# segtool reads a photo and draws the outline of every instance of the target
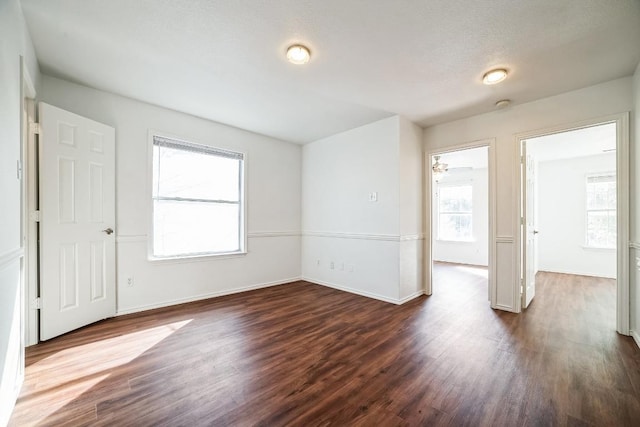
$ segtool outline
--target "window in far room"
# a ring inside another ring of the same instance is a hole
[[[152,183],[153,213],[153,231],[150,251],[153,258],[175,258],[240,253],[244,252],[243,154],[154,135],[153,140],[153,179]]]
[[[472,240],[472,193],[473,187],[470,183],[465,185],[443,185],[439,186],[438,195],[438,239],[450,241],[468,241]]]
[[[586,181],[586,240],[585,244],[587,247],[602,248],[615,248],[616,244],[616,177],[614,173],[606,173],[608,174],[588,175]]]

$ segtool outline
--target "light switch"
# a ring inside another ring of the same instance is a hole
[[[369,201],[372,202],[377,202],[378,198],[378,193],[376,192],[373,192],[369,193]]]

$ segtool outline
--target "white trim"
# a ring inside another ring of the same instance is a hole
[[[8,267],[15,262],[20,260],[24,255],[24,248],[18,248],[13,250],[12,250],[0,255],[0,271]]]
[[[306,277],[302,277],[302,280],[311,283],[324,286],[338,290],[365,297],[370,298],[389,303],[393,304],[398,305],[402,304],[401,300],[387,297],[377,294],[348,287]],[[411,299],[416,297],[420,295],[417,295],[413,295]],[[423,292],[419,294],[423,294]]]
[[[538,272],[545,272],[552,273],[565,274],[577,276],[596,277],[600,278],[611,279],[615,280],[617,278],[613,277],[605,276],[592,274],[588,274],[583,271],[576,271],[560,269],[545,269],[543,270],[538,270]]]
[[[155,257],[153,251],[154,216],[153,211],[153,158],[154,136],[170,139],[188,144],[194,144],[231,152],[242,155],[240,177],[240,209],[241,213],[240,226],[240,249],[237,254],[244,254],[247,252],[248,242],[247,229],[248,213],[247,204],[248,186],[247,171],[249,167],[249,157],[247,152],[234,147],[215,146],[208,142],[205,142],[197,138],[185,137],[151,128],[147,131],[148,144],[147,142],[147,180],[145,197],[147,197],[147,218],[149,218],[147,240],[147,260],[162,260],[166,258]],[[184,256],[179,255],[172,258],[188,259],[193,256],[188,255]],[[207,254],[203,256],[213,257],[220,256],[215,254]],[[195,257],[201,257],[199,254]]]
[[[496,304],[496,305],[491,308],[493,308],[498,309],[504,311],[516,313],[518,312],[514,311],[513,307],[508,306],[500,304]]]
[[[21,100],[21,153],[23,166],[22,183],[22,216],[21,220],[23,225],[22,245],[24,249],[24,259],[22,275],[22,311],[23,327],[22,336],[25,347],[37,344],[39,332],[38,311],[32,307],[31,302],[38,296],[38,224],[33,219],[31,214],[36,211],[38,203],[38,171],[37,167],[38,145],[33,126],[36,122],[37,108],[35,100],[36,91],[26,63],[23,56],[21,62],[22,87]]]
[[[620,334],[629,335],[630,314],[629,281],[629,188],[630,184],[629,171],[629,111],[586,120],[571,124],[564,124],[544,129],[519,133],[514,136],[516,147],[513,165],[515,172],[514,186],[515,194],[514,200],[516,217],[514,224],[517,224],[516,235],[516,248],[514,260],[518,270],[522,267],[523,238],[521,233],[520,218],[524,216],[520,206],[523,195],[521,184],[522,175],[520,166],[522,142],[527,139],[592,127],[609,123],[616,123],[616,171],[617,203],[617,268],[616,329]],[[516,304],[517,312],[521,312],[520,280],[514,280],[513,286],[514,300]]]
[[[401,235],[376,234],[353,233],[331,232],[323,232],[305,231],[301,234],[306,237],[334,238],[347,239],[373,240],[384,241],[401,241]],[[411,240],[419,240],[417,239],[408,239]]]
[[[425,183],[424,206],[425,229],[429,235],[424,244],[424,257],[426,264],[424,271],[425,295],[431,295],[433,288],[432,284],[433,268],[433,243],[434,239],[433,224],[432,194],[434,186],[433,177],[431,170],[431,157],[433,156],[475,148],[487,147],[488,199],[488,286],[488,295],[491,307],[505,309],[497,305],[497,293],[496,270],[497,266],[496,257],[496,238],[497,186],[496,173],[497,159],[495,138],[489,138],[460,144],[453,146],[431,150],[426,150],[424,154],[424,179]]]
[[[0,399],[0,426],[4,426],[8,425],[10,419],[21,390],[24,379],[21,378],[14,389],[11,398],[7,399]]]
[[[256,238],[265,238],[288,237],[299,237],[303,234],[298,231],[261,231],[257,232],[251,232],[246,234],[249,239]],[[116,235],[116,243],[130,243],[147,242],[148,236],[146,235]]]
[[[424,290],[421,290],[407,296],[398,300],[397,304],[400,305],[405,304],[405,303],[424,295],[426,295],[425,294]]]
[[[229,289],[221,291],[212,292],[189,297],[182,298],[146,305],[128,308],[116,311],[116,316],[119,316],[129,314],[160,308],[191,302],[224,296],[275,286],[292,283],[302,280],[300,276],[292,278],[269,282],[262,283],[233,289]]]
[[[640,348],[640,335],[637,331],[631,330],[630,329],[630,334],[634,340],[637,346]]]
[[[515,239],[513,236],[496,236],[496,243],[514,243]]]
[[[248,238],[265,238],[286,237],[300,237],[302,233],[299,231],[259,231],[257,232],[249,232],[247,235]]]
[[[404,235],[400,236],[399,241],[403,242],[404,241],[416,241],[423,240],[426,238],[424,233],[419,233],[421,234],[408,235]]]

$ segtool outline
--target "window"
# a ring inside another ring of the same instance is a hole
[[[438,239],[442,240],[459,241],[472,241],[472,185],[466,185],[440,186],[439,191],[438,210],[439,214],[438,221]]]
[[[616,178],[615,174],[608,174],[587,176],[586,187],[586,246],[590,247],[609,248],[616,248]]]
[[[156,258],[188,257],[242,252],[244,248],[243,165],[244,159],[242,154],[157,136],[153,136],[153,229],[152,256]]]

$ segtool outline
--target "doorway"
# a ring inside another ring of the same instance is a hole
[[[628,157],[628,140],[624,137],[625,119],[621,117],[519,138],[520,206],[520,305],[523,310],[535,301],[536,279],[548,273],[597,278],[610,282],[617,299],[616,328],[620,333],[628,334],[628,294],[628,253],[623,246],[628,239],[628,166],[625,161]]]
[[[427,160],[430,165],[427,182],[428,218],[430,237],[427,249],[427,288],[426,293],[430,295],[434,292],[441,296],[449,295],[454,300],[458,301],[462,298],[472,298],[478,301],[478,294],[482,301],[492,301],[492,285],[491,262],[493,258],[490,243],[492,233],[494,216],[492,212],[493,180],[491,170],[492,140],[444,151],[429,153]]]

